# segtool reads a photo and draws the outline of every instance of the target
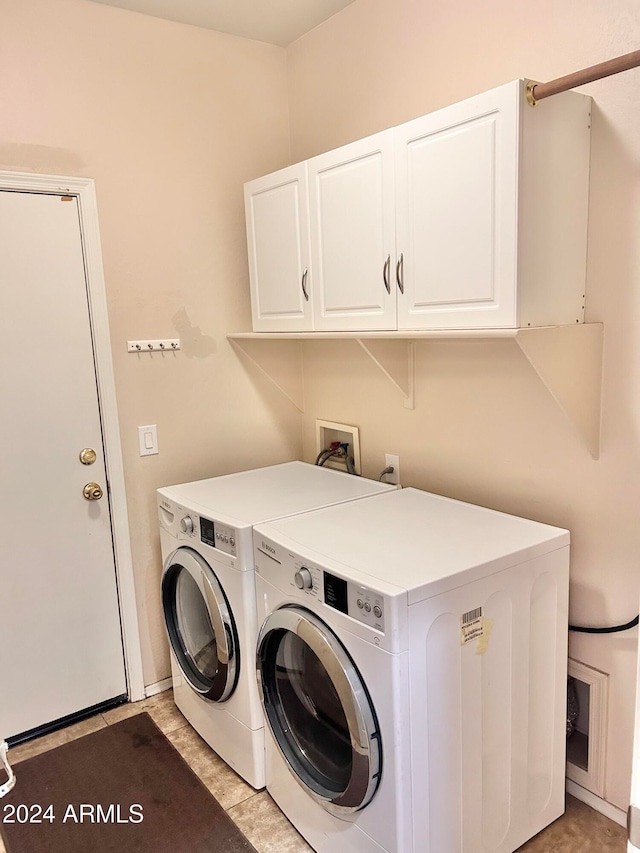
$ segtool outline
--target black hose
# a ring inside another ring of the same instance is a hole
[[[348,473],[355,476],[359,476],[356,471],[355,466],[354,459],[347,454],[345,461],[346,468]]]
[[[323,449],[318,455],[314,464],[318,466],[323,466],[333,454],[334,451],[330,449]]]
[[[569,625],[569,631],[594,634],[606,634],[619,632],[628,630],[638,625],[640,620],[640,614],[626,624],[610,627],[594,628],[596,627],[584,627]]]

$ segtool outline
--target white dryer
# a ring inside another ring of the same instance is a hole
[[[255,678],[255,650],[257,626],[252,537],[252,524],[392,490],[390,485],[300,462],[294,462],[158,489],[158,503],[163,566],[162,593],[164,616],[171,647],[171,663],[175,702],[187,719],[211,747],[256,789],[264,786],[264,721]]]
[[[267,789],[293,824],[319,853],[482,853],[510,853],[564,812],[564,780],[569,544],[567,531],[413,489],[407,489],[254,527],[257,599],[265,620],[258,636],[257,667],[266,720]]]

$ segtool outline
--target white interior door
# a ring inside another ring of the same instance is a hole
[[[0,678],[0,733],[9,738],[127,693],[108,495],[80,227],[76,197],[0,190],[0,315],[3,319],[4,368],[0,372],[0,398],[3,412],[0,448],[1,489],[0,494]],[[86,500],[82,489],[90,482],[98,483],[105,494],[99,500]],[[83,448],[93,448],[97,457],[92,465],[82,465],[79,455]]]

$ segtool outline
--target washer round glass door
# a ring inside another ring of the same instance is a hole
[[[172,553],[166,561],[162,581],[162,596],[165,622],[172,648],[181,670],[191,687],[208,700],[221,702],[229,698],[236,686],[239,670],[238,639],[230,608],[221,586],[209,565],[198,553],[182,546]]]
[[[334,633],[314,614],[298,606],[285,606],[273,612],[265,621],[258,637],[257,658],[258,676],[266,717],[277,746],[297,780],[307,792],[329,812],[340,815],[364,808],[375,794],[381,775],[381,745],[376,716],[370,698],[354,663]]]

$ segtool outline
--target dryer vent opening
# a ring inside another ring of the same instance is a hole
[[[569,658],[568,665],[567,696],[567,778],[581,787],[600,797],[604,796],[604,774],[605,766],[608,675]]]

